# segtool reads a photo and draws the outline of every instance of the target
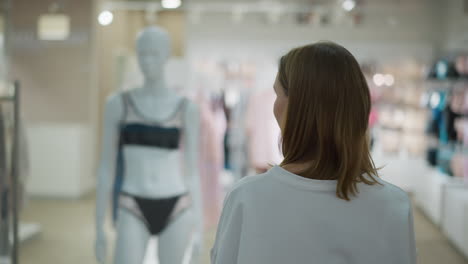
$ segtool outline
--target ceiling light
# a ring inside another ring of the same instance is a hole
[[[393,75],[389,74],[386,74],[384,77],[384,81],[385,85],[390,86],[392,86],[393,85],[395,80],[394,79]]]
[[[383,74],[378,73],[374,75],[373,78],[374,83],[378,86],[382,86],[385,82],[385,78]]]
[[[163,8],[170,9],[175,9],[181,6],[181,0],[161,0],[161,4]]]
[[[105,26],[110,25],[113,21],[114,16],[113,13],[107,10],[105,10],[100,13],[98,17],[98,21],[100,25]]]
[[[347,11],[349,12],[350,11],[356,6],[356,4],[354,0],[345,0],[342,4],[342,8]]]

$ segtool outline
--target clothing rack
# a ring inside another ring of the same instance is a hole
[[[14,83],[13,95],[9,96],[0,96],[0,105],[4,103],[13,103],[13,139],[11,152],[10,167],[10,172],[6,169],[0,171],[0,198],[6,207],[3,213],[5,213],[5,222],[1,224],[7,233],[0,236],[0,247],[4,252],[0,252],[0,264],[18,264],[19,241],[18,236],[18,225],[19,221],[18,202],[18,188],[19,166],[19,158],[20,130],[19,120],[20,112],[20,83],[16,80]],[[11,194],[6,187],[6,180],[9,175],[11,175],[11,184],[9,187]],[[12,215],[10,216],[9,206],[11,206]],[[10,231],[9,223],[12,223],[12,230]],[[10,245],[10,233],[12,233],[12,240]],[[0,138],[3,142],[6,138]]]

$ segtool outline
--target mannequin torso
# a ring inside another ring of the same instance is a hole
[[[174,196],[187,192],[188,188],[184,181],[182,167],[183,155],[179,149],[175,150],[142,146],[123,146],[124,166],[124,175],[128,175],[123,182],[122,191],[127,193],[149,198],[161,198]],[[185,99],[177,95],[172,94],[165,98],[155,97],[150,94],[142,88],[125,92],[127,101],[127,113],[124,122],[133,124],[137,123],[154,124],[162,127],[169,128],[175,127],[180,129],[182,133],[182,141],[183,141],[186,110]],[[125,104],[124,94],[120,94],[121,102]]]

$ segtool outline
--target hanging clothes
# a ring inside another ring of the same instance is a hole
[[[205,228],[209,229],[216,226],[220,214],[222,197],[222,186],[220,181],[224,158],[222,140],[225,129],[225,122],[213,113],[211,106],[204,93],[200,90],[197,95],[196,100],[200,110],[200,141],[199,164],[203,206],[203,211]]]
[[[228,129],[228,124],[230,116],[230,111],[226,106],[224,102],[224,97],[214,97],[216,98],[211,98],[212,102],[211,103],[212,111],[214,116],[216,136],[220,140],[222,147],[222,151],[223,169],[229,169],[229,163],[228,159],[229,155],[229,150],[227,147],[226,141]]]
[[[463,175],[465,182],[467,182],[468,184],[468,122],[464,122],[463,125],[463,152],[462,150],[463,156]]]
[[[240,94],[239,102],[237,103],[232,112],[232,116],[230,132],[229,143],[229,147],[231,151],[231,162],[233,175],[235,180],[237,180],[247,175],[248,171],[249,164],[247,142],[247,135],[245,118],[249,100],[249,93],[246,91]]]
[[[280,135],[280,129],[273,113],[273,107],[276,97],[274,90],[270,88],[253,95],[249,101],[246,117],[248,144],[250,164],[252,168],[256,170],[257,173],[265,172],[272,165],[280,163],[282,159],[282,156],[279,149]]]
[[[452,110],[452,105],[448,105],[445,109],[444,111],[445,119],[445,128],[447,132],[448,141],[450,142],[457,141],[457,132],[455,128],[455,120],[463,115],[457,113]]]
[[[460,173],[460,167],[457,163],[461,160],[455,156],[455,146],[458,139],[457,131],[455,125],[457,119],[461,117],[460,111],[462,110],[463,100],[463,94],[461,94],[457,91],[454,91],[450,96],[450,101],[446,103],[445,107],[443,111],[442,120],[439,137],[441,145],[438,151],[438,164],[439,170],[451,176],[454,176],[458,173]]]
[[[440,171],[448,175],[453,176],[453,173],[451,169],[450,163],[453,157],[454,153],[454,147],[452,143],[453,140],[456,140],[456,132],[453,125],[454,121],[454,113],[451,111],[449,106],[446,106],[442,113],[439,131],[439,144],[437,156],[437,164],[439,171]]]
[[[464,80],[463,81],[459,81],[456,85],[456,86],[458,89],[464,91],[460,93],[461,100],[464,101],[461,103],[460,112],[462,114],[468,115],[468,81]]]
[[[464,176],[464,158],[463,154],[456,152],[453,156],[450,164],[451,166],[451,170],[453,174],[453,176],[460,178],[463,178]]]
[[[446,128],[446,115],[444,115],[444,110],[446,107],[446,92],[435,92],[430,95],[431,101],[435,102],[430,104],[431,110],[432,108],[431,115],[432,117],[429,121],[427,130],[427,134],[433,137],[437,140],[438,144],[448,144],[449,140],[448,132]],[[430,146],[427,151],[426,158],[430,166],[436,166],[439,164],[439,160],[445,159],[441,157],[441,153],[438,146]],[[444,153],[447,154],[447,152]],[[444,156],[447,157],[447,155]]]
[[[378,112],[376,108],[372,107],[369,115],[369,128],[372,129],[378,122]]]

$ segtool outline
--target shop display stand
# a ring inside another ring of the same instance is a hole
[[[465,176],[466,159],[468,151],[466,147],[466,137],[462,140],[456,127],[457,139],[450,138],[448,126],[448,122],[454,122],[454,119],[450,120],[445,116],[444,119],[445,133],[433,133],[434,141],[431,147],[437,150],[438,155],[442,156],[442,166],[438,163],[440,158],[436,158],[436,162],[432,161],[431,163],[435,163],[415,187],[415,201],[417,206],[427,217],[433,224],[437,226],[451,244],[463,255],[468,259],[468,182],[462,178]],[[466,96],[466,87],[463,83],[467,82],[466,76],[453,76],[448,73],[441,77],[437,76],[437,71],[434,76],[431,75],[426,82],[428,94],[433,93],[442,93],[439,98],[444,98],[434,105],[431,105],[431,109],[442,111],[442,115],[446,115],[445,110],[451,103],[450,96]],[[463,106],[463,110],[450,109],[458,114],[457,118],[467,118],[468,114]],[[454,160],[455,158],[460,159],[460,155],[464,159],[460,169],[460,160]],[[447,161],[450,162],[450,169],[447,168]],[[463,104],[466,105],[466,98],[460,100],[465,100]],[[438,66],[434,66],[436,72]]]
[[[13,104],[13,131],[14,136],[13,136],[10,171],[3,169],[0,176],[0,195],[3,205],[2,220],[4,220],[2,226],[2,234],[0,234],[0,250],[2,250],[0,257],[0,264],[18,264],[19,239],[18,224],[19,217],[18,212],[18,198],[19,156],[19,125],[20,85],[17,80],[14,84],[13,95],[0,97],[0,104],[8,103]],[[11,175],[11,179],[10,192],[5,188],[6,184],[7,175]],[[12,215],[10,216],[9,206],[11,206]],[[12,225],[12,230],[10,230],[10,222]],[[5,138],[0,138],[3,142]],[[10,239],[10,234],[12,235],[11,240]]]
[[[445,186],[443,196],[444,209],[443,207],[441,226],[442,231],[455,248],[461,252],[464,256],[468,258],[468,184],[461,182],[457,184],[453,184]]]
[[[415,191],[415,201],[417,205],[426,216],[438,227],[440,227],[443,218],[444,208],[444,202],[445,188],[448,186],[456,185],[456,182],[454,178],[449,176],[435,168],[430,168],[426,174],[424,174],[424,178],[416,188]]]

